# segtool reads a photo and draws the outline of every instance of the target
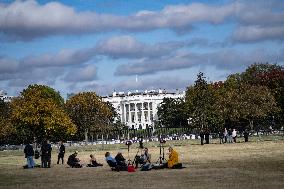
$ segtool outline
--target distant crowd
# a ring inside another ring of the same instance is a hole
[[[237,133],[236,129],[228,129],[224,128],[224,130],[219,132],[218,135],[219,133],[220,144],[227,143],[236,143],[237,141]],[[204,141],[205,139],[205,144],[209,144],[210,133],[208,129],[204,130],[202,129],[200,132],[201,145],[204,145]],[[243,133],[243,135],[245,142],[248,142],[249,133],[246,129]]]

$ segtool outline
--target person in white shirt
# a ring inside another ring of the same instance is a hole
[[[232,133],[233,141],[235,143],[236,143],[237,133],[237,132],[234,128]]]

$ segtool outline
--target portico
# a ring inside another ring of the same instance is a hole
[[[136,92],[134,93],[128,92],[127,95],[121,92],[119,93],[114,92],[112,96],[104,97],[103,100],[112,103],[117,112],[120,116],[120,121],[125,124],[130,128],[135,129],[145,129],[149,127],[153,127],[155,122],[158,118],[157,113],[157,109],[160,104],[164,98],[184,98],[184,92],[180,93],[168,93],[164,91],[160,90],[157,92],[153,91],[147,92],[148,91],[142,92]]]

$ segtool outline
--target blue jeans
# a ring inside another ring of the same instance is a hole
[[[27,156],[27,162],[28,168],[33,168],[34,167],[34,163],[33,156]]]

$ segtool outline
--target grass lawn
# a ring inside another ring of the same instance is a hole
[[[24,189],[37,189],[42,188],[55,189],[60,188],[65,189],[75,188],[79,189],[102,188],[119,188],[123,189],[128,188],[138,189],[147,188],[160,188],[164,189],[169,188],[173,189],[192,188],[277,188],[284,188],[284,141],[280,140],[262,141],[254,140],[248,143],[224,144],[221,145],[217,143],[201,146],[197,141],[175,141],[167,142],[166,145],[172,145],[179,154],[180,160],[186,168],[179,170],[153,170],[146,172],[142,172],[138,171],[133,173],[123,172],[112,172],[105,162],[104,157],[105,150],[101,150],[101,147],[93,146],[79,149],[79,157],[83,162],[87,163],[89,154],[94,153],[98,161],[104,164],[104,167],[94,168],[87,168],[75,169],[69,168],[65,165],[56,165],[56,152],[52,157],[52,168],[48,169],[44,169],[38,168],[26,170],[21,167],[26,162],[21,152],[0,152],[0,188],[7,189],[23,188]],[[152,162],[156,162],[159,156],[159,150],[156,143],[148,143],[144,145],[148,147],[152,157]],[[113,156],[120,150],[128,159],[127,150],[122,144],[112,147],[105,146],[104,148],[109,150]],[[132,160],[138,150],[135,145],[131,146],[130,155]],[[66,155],[65,160],[71,152],[72,148]],[[168,152],[166,147],[165,152]]]

